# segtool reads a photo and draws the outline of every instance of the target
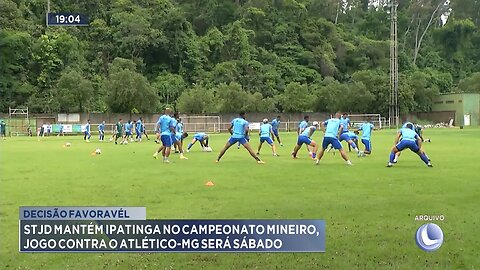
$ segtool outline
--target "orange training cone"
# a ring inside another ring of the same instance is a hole
[[[211,181],[209,181],[205,183],[205,186],[214,186],[215,184]]]

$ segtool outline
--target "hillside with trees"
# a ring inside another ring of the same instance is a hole
[[[0,5],[0,111],[5,112],[9,107],[28,106],[34,112],[157,112],[167,105],[186,113],[233,112],[241,110],[256,112],[347,111],[361,113],[387,113],[389,96],[390,20],[388,1],[348,0],[61,0],[51,0],[51,12],[75,12],[89,14],[89,27],[45,27],[46,0],[1,0]],[[480,92],[480,0],[399,0],[398,13],[399,94],[401,112],[430,111],[433,97],[438,93],[468,91]]]

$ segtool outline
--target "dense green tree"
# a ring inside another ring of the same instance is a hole
[[[184,113],[202,114],[203,113],[216,112],[216,102],[213,91],[197,85],[182,93],[177,102],[177,110],[178,110]]]
[[[297,82],[294,82],[287,84],[284,93],[280,97],[280,105],[285,112],[305,112],[310,110],[312,106],[312,102],[313,96],[309,90],[308,85],[304,84],[301,84]]]
[[[147,79],[135,70],[134,63],[130,60],[115,58],[111,66],[110,75],[104,82],[104,86],[108,93],[107,99],[106,101],[112,112],[146,113],[150,112],[154,112],[157,106],[158,97],[150,85]]]
[[[58,102],[58,106],[62,112],[84,112],[89,110],[90,103],[93,98],[93,86],[91,82],[83,77],[78,71],[74,70],[66,70],[61,76],[57,84],[54,94],[56,102]]]
[[[116,111],[120,112],[155,111],[167,105],[189,112],[248,111],[334,111],[339,110],[388,114],[390,87],[389,69],[390,53],[390,10],[385,1],[375,2],[364,0],[203,0],[112,0],[52,1],[51,10],[74,11],[89,14],[90,27],[45,27],[45,2],[40,0],[2,0],[0,6],[0,110],[6,111],[9,106],[29,106],[32,112]],[[401,0],[398,7],[399,97],[402,112],[429,111],[434,94],[455,91],[477,91],[475,80],[480,69],[480,2],[476,0]],[[89,96],[80,106],[76,87],[81,87]],[[79,82],[75,88],[74,79]],[[343,95],[350,97],[339,99]]]

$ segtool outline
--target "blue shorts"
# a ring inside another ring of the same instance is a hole
[[[361,140],[365,147],[365,151],[371,152],[372,147],[371,145],[371,141],[366,139],[363,139]]]
[[[401,151],[407,148],[416,153],[420,150],[420,149],[416,141],[406,140],[401,140],[396,146],[396,148],[400,151]]]
[[[172,140],[172,136],[170,135],[161,135],[161,141],[163,146],[167,147],[171,147],[173,143]]]
[[[177,135],[172,134],[171,137],[172,144],[173,144],[177,141],[176,136]]]
[[[269,137],[260,137],[260,143],[266,142],[271,145],[273,144],[273,140]]]
[[[244,137],[240,138],[235,138],[231,137],[228,141],[229,144],[234,144],[238,142],[238,143],[243,145],[247,143],[247,141]]]
[[[348,133],[342,133],[339,138],[340,143],[342,141],[347,141],[351,140],[350,135],[349,137]]]
[[[90,135],[90,132],[86,131],[84,131],[84,135]]]
[[[322,144],[322,148],[325,149],[330,145],[335,149],[342,149],[342,146],[340,142],[337,138],[329,137],[324,137]]]
[[[313,142],[312,141],[308,136],[300,135],[297,140],[297,145],[301,145],[304,144],[309,145]]]
[[[274,136],[278,137],[279,136],[278,131],[278,129],[272,129]]]
[[[129,136],[133,134],[129,131],[126,131],[125,134],[127,136]]]

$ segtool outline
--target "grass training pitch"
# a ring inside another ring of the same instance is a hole
[[[151,157],[157,146],[152,140],[124,145],[116,145],[110,142],[98,142],[95,134],[89,143],[83,142],[82,137],[48,137],[42,138],[14,137],[0,142],[0,269],[346,269],[416,269],[425,268],[454,269],[480,269],[480,216],[479,212],[480,190],[478,154],[480,129],[427,129],[424,136],[432,139],[432,143],[424,143],[424,149],[432,160],[433,168],[429,168],[413,153],[405,150],[394,168],[385,168],[395,135],[395,130],[375,131],[372,136],[373,152],[370,157],[358,158],[352,151],[349,155],[354,165],[349,168],[338,154],[327,153],[318,167],[308,156],[304,146],[299,152],[300,159],[292,160],[290,155],[297,137],[292,133],[281,133],[284,147],[276,146],[280,157],[272,157],[270,148],[265,143],[260,156],[267,164],[258,165],[243,148],[238,151],[234,145],[217,165],[214,160],[228,138],[226,134],[211,135],[210,142],[213,152],[202,152],[198,143],[186,155],[190,160],[180,160],[177,153],[171,155],[171,165]],[[326,223],[326,253],[119,253],[39,253],[31,254],[18,252],[18,228],[19,206],[146,206],[148,219],[324,219]],[[414,239],[415,231],[425,221],[415,221],[415,215],[444,215],[445,220],[436,222],[444,232],[444,243],[439,250],[428,254],[417,247]],[[312,138],[321,144],[323,134],[317,131]],[[258,137],[253,135],[251,141],[253,148],[258,146]],[[102,155],[91,156],[97,147],[101,149]],[[204,186],[207,181],[213,181],[214,186]],[[68,142],[72,143],[70,147],[63,147]],[[185,141],[185,147],[191,138]]]

